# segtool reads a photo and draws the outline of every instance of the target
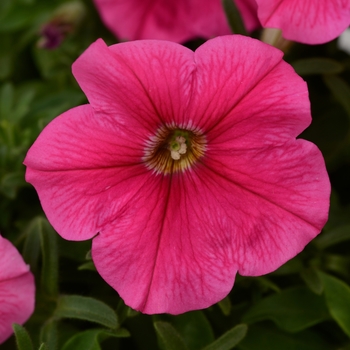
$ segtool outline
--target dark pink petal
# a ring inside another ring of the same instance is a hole
[[[130,197],[143,186],[146,169],[145,165],[140,162],[143,156],[144,142],[137,129],[122,128],[114,119],[107,116],[103,118],[97,117],[89,105],[85,105],[70,110],[55,119],[45,128],[29,151],[24,162],[27,167],[26,180],[36,188],[44,210],[53,227],[65,238],[73,240],[80,240],[92,238],[105,224],[114,219]]]
[[[34,278],[28,267],[24,262],[21,256],[13,245],[7,240],[0,236],[0,344],[2,343],[13,333],[12,328],[12,324],[15,323],[21,324],[25,323],[34,311],[35,295],[35,291]]]
[[[258,5],[258,16],[263,26],[270,28],[278,28],[282,30],[284,38],[295,41],[310,44],[319,44],[327,42],[339,36],[350,24],[350,0],[255,0]]]
[[[181,43],[191,39],[199,38],[203,38],[207,39],[216,36],[230,34],[231,32],[224,13],[221,0],[133,0],[95,0],[96,7],[99,11],[102,18],[108,28],[118,37],[122,40],[153,39],[169,40]],[[254,29],[258,26],[258,21],[256,15],[256,6],[253,0],[238,0],[237,5],[241,12],[248,30],[250,31]]]
[[[190,310],[204,308],[209,306],[225,297],[232,288],[237,267],[232,262],[231,232],[225,223],[229,208],[222,208],[211,188],[206,185],[207,178],[199,171],[165,177],[152,175],[142,191],[129,201],[125,208],[125,212],[117,220],[107,227],[93,240],[92,255],[98,271],[107,282],[118,291],[126,304],[145,313],[166,313],[177,314]]]
[[[255,0],[234,0],[235,3],[238,9],[239,10],[243,20],[246,28],[248,32],[250,32],[260,27],[261,27],[259,20],[257,17],[257,4]]]
[[[310,106],[308,95],[307,85],[282,58],[282,52],[259,41],[236,35],[212,39],[200,47],[195,53],[196,67],[192,108],[190,115],[196,125],[207,135],[209,147],[214,143],[234,142],[234,148],[251,148],[284,142],[299,135],[311,122]]]
[[[153,133],[161,124],[173,122],[175,118],[185,119],[186,109],[190,99],[192,75],[195,68],[192,51],[175,43],[160,41],[140,41],[119,44],[108,47],[100,38],[82,54],[73,65],[73,73],[95,111],[109,115],[122,124],[131,129],[136,129],[142,126],[142,133],[150,129]]]
[[[239,272],[244,275],[259,275],[271,272],[301,251],[307,243],[315,237],[321,230],[328,218],[330,184],[322,155],[315,145],[304,140],[297,140],[278,146],[269,146],[264,148],[248,150],[235,150],[235,142],[231,150],[228,143],[224,147],[216,146],[208,151],[204,164],[212,173],[213,180],[217,185],[216,193],[221,193],[234,209],[230,218],[235,222],[233,230],[235,257]]]
[[[302,250],[306,244],[320,232],[328,217],[329,197],[329,182],[321,154],[315,146],[305,141],[300,140],[280,147],[267,147],[260,150],[231,152],[227,150],[217,150],[209,152],[205,160],[191,171],[170,178],[158,176],[151,178],[143,192],[131,199],[125,209],[125,214],[93,240],[92,256],[99,272],[106,281],[117,290],[128,305],[145,313],[158,313],[165,312],[176,314],[195,309],[205,308],[220,300],[228,294],[232,287],[237,270],[243,275],[259,275],[273,271]]]

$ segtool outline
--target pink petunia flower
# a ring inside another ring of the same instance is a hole
[[[269,273],[301,251],[307,243],[319,233],[328,217],[330,185],[321,153],[313,143],[296,138],[311,122],[307,85],[282,58],[282,52],[268,45],[244,36],[232,35],[209,40],[194,52],[178,44],[164,41],[138,41],[106,46],[102,40],[94,42],[73,65],[73,73],[91,104],[73,108],[53,120],[43,131],[28,152],[25,162],[27,167],[26,180],[34,185],[49,220],[62,237],[71,240],[84,240],[92,238],[92,256],[99,274],[120,294],[128,306],[146,313],[180,313],[209,306],[225,297],[232,288],[236,273],[253,276]]]
[[[230,34],[231,32],[223,9],[222,0],[107,0],[95,0],[95,4],[106,26],[118,37],[122,40],[153,39],[161,39],[182,42],[200,37],[207,39],[216,36]],[[235,0],[237,7],[241,12],[247,29],[251,31],[259,26],[259,22],[256,15],[256,5],[255,0]]]
[[[284,38],[290,40],[308,44],[321,44],[332,40],[339,36],[350,24],[350,0],[255,0],[258,5],[258,16],[262,25],[269,28],[278,28],[282,30]]]
[[[34,278],[28,267],[19,253],[13,245],[7,240],[0,236],[0,344],[4,342],[13,333],[12,326],[13,323],[22,324],[26,322],[34,311],[35,295],[35,289]]]

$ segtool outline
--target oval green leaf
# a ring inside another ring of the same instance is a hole
[[[113,309],[106,304],[100,301],[93,298],[74,295],[61,296],[58,300],[57,307],[53,315],[57,318],[72,318],[84,320],[100,324],[109,328],[114,329],[118,328],[118,321],[117,316]]]
[[[334,277],[319,271],[319,275],[323,283],[324,287],[324,292],[326,300],[330,313],[333,318],[348,336],[350,337],[350,287],[344,282]]]
[[[229,350],[231,349],[241,342],[246,335],[248,329],[247,325],[243,324],[241,324],[236,326],[224,334],[211,344],[203,349],[204,350]]]
[[[330,315],[329,315],[327,307],[323,298],[315,294],[305,287],[299,287],[295,288],[291,288],[278,293],[276,293],[260,301],[253,306],[248,311],[241,320],[249,324],[264,320],[271,320],[279,327],[284,330],[291,332],[296,332],[302,330],[329,319]]]

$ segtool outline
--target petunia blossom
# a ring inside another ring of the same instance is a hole
[[[183,42],[200,37],[206,39],[216,36],[230,34],[231,32],[223,9],[222,0],[126,0],[94,0],[96,6],[105,24],[116,36],[122,40],[151,39],[156,39],[169,40],[177,42]],[[259,22],[256,13],[256,5],[255,0],[234,0],[241,13],[247,29],[251,31],[259,26]]]
[[[308,44],[321,44],[332,40],[339,36],[350,24],[350,0],[255,0],[258,6],[258,16],[261,23],[264,27],[281,29],[283,33],[283,38],[290,40]]]
[[[0,236],[0,344],[4,342],[13,333],[12,326],[13,323],[22,324],[26,322],[34,311],[35,295],[35,289],[34,278],[28,267],[19,253],[10,241]]]
[[[150,40],[123,43],[107,47],[101,39],[92,44],[73,64],[73,73],[90,103],[69,110],[52,121],[43,131],[28,152],[25,161],[27,167],[26,178],[36,189],[48,219],[63,238],[78,241],[92,238],[92,257],[98,271],[108,284],[116,289],[127,305],[148,314],[165,312],[175,314],[207,307],[222,299],[231,291],[237,271],[242,275],[257,276],[271,272],[296,255],[320,232],[328,217],[330,185],[321,153],[313,143],[296,138],[311,122],[307,85],[282,58],[282,52],[257,40],[233,34],[209,40],[194,52],[176,43]]]

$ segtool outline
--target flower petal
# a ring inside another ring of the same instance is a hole
[[[86,105],[71,109],[52,121],[43,131],[28,152],[24,163],[27,167],[26,180],[34,185],[38,193],[44,210],[53,227],[65,238],[73,240],[80,240],[92,238],[104,224],[115,217],[125,201],[142,187],[144,173],[148,171],[142,162],[144,141],[139,139],[137,131],[128,133],[128,127],[121,129],[119,124],[106,116],[102,118],[96,117],[90,105]]]
[[[192,75],[194,68],[193,55],[192,51],[178,44],[161,41],[139,41],[114,45],[108,48],[101,39],[90,46],[77,60],[73,65],[73,73],[95,111],[110,115],[121,123],[135,129],[141,125],[153,135],[161,123],[171,123],[174,119],[174,115],[183,120],[190,99]]]
[[[221,2],[218,0],[178,0],[174,1],[168,0],[153,0],[149,1],[139,0],[130,0],[126,1],[120,0],[95,0],[96,7],[99,11],[102,18],[108,28],[118,37],[123,40],[152,39],[168,40],[178,42],[184,42],[191,39],[200,38],[208,38],[231,33],[223,9]],[[237,5],[241,12],[248,30],[253,30],[259,25],[256,16],[256,6],[251,0],[247,1],[238,0]]]
[[[191,116],[200,129],[208,136],[208,145],[217,142],[224,143],[235,139],[235,148],[259,147],[268,144],[282,143],[300,134],[311,123],[310,105],[306,83],[299,77],[289,65],[282,60],[282,52],[257,40],[235,35],[218,38],[208,41],[195,52],[196,70]],[[230,135],[227,140],[225,135]]]
[[[0,344],[2,343],[13,333],[12,328],[12,324],[15,323],[22,324],[27,321],[30,316],[34,311],[35,293],[34,277],[16,249],[9,241],[0,236],[0,316]]]
[[[291,40],[303,43],[312,44],[319,44],[328,42],[339,36],[350,24],[350,2],[347,0],[256,0],[258,7],[258,16],[261,22],[264,27],[275,28],[281,29],[285,38]]]
[[[233,221],[232,230],[235,260],[242,275],[259,275],[271,272],[301,251],[307,243],[319,233],[326,222],[328,217],[330,189],[330,185],[323,158],[316,146],[304,140],[297,140],[280,146],[244,151],[219,148],[209,151],[203,164],[210,169],[213,187],[214,180],[217,187],[216,192],[223,197],[222,202],[227,202],[227,207],[232,206],[232,214],[228,217]]]
[[[106,282],[116,289],[127,305],[146,313],[165,313],[178,314],[191,310],[205,308],[224,298],[229,292],[233,285],[236,269],[232,262],[231,246],[226,244],[230,241],[230,231],[224,229],[227,212],[220,207],[216,210],[217,200],[212,200],[213,193],[202,189],[198,173],[187,172],[167,177],[152,175],[140,193],[130,200],[122,216],[93,239],[92,255],[96,268]]]
[[[209,154],[203,163],[189,171],[172,177],[154,177],[143,188],[143,194],[131,199],[125,209],[124,215],[93,239],[92,255],[98,271],[107,282],[116,289],[128,305],[145,313],[169,313],[176,314],[190,310],[204,308],[224,298],[232,288],[236,271],[244,275],[259,275],[273,271],[302,250],[307,243],[319,233],[327,218],[329,203],[329,183],[323,160],[317,148],[308,142],[299,140],[284,146],[257,151],[223,155]]]
[[[23,259],[14,246],[6,239],[4,239],[0,234],[0,281],[9,280],[17,277],[28,272],[30,268],[23,261]]]

